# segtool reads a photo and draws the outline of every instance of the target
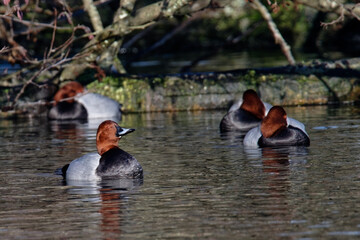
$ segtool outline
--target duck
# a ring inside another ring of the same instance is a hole
[[[53,98],[54,102],[48,114],[48,118],[52,120],[63,120],[86,119],[106,118],[108,119],[121,120],[121,104],[114,100],[105,96],[95,93],[87,92],[85,88],[78,82],[72,81],[67,83],[59,89],[56,93]]]
[[[261,120],[266,116],[272,105],[267,103],[263,102],[255,91],[251,89],[247,89],[243,94],[243,98],[233,104],[226,115],[222,119],[220,123],[220,132],[222,133],[234,131],[246,132],[260,124]]]
[[[287,117],[287,115],[283,107],[279,106],[273,106],[270,110],[259,126],[252,129],[245,135],[243,143],[244,143],[244,146],[253,147],[266,147],[289,146],[310,146],[310,140],[309,136],[306,131],[304,124],[295,119]]]
[[[115,122],[111,120],[105,120],[98,126],[96,137],[96,142],[97,152],[92,152],[84,155],[72,161],[64,166],[61,171],[63,176],[66,180],[95,180],[119,178],[138,179],[143,177],[143,169],[137,159],[128,153],[118,147],[119,140],[124,136],[136,130],[134,129],[121,127]]]

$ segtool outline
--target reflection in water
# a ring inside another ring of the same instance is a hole
[[[289,175],[290,175],[289,168],[289,153],[268,148],[266,149],[262,149],[263,157],[263,170],[266,174],[265,182],[267,189],[268,201],[272,201],[270,202],[268,211],[271,216],[271,221],[273,222],[275,235],[282,233],[287,227],[287,225],[280,225],[277,223],[290,223],[291,219],[293,219],[292,213],[288,202],[290,186]]]
[[[255,180],[259,182],[253,184],[253,189],[248,194],[252,196],[252,205],[259,206],[265,206],[262,208],[254,208],[255,214],[262,218],[266,222],[270,225],[268,231],[273,236],[281,235],[283,232],[287,232],[292,221],[295,218],[291,202],[293,187],[291,178],[293,173],[297,169],[291,169],[298,164],[304,164],[308,155],[308,149],[305,147],[286,147],[272,148],[269,147],[265,148],[254,148],[244,149],[245,153],[249,159],[261,160],[262,178]],[[267,230],[267,225],[263,227]]]
[[[84,136],[84,130],[82,127],[85,122],[87,121],[83,120],[73,120],[71,121],[50,121],[50,125],[51,131],[55,132],[55,138],[58,139],[75,139],[80,136]]]
[[[69,194],[73,194],[88,195],[92,197],[84,199],[88,201],[100,202],[100,206],[101,221],[100,228],[104,235],[104,239],[119,239],[122,231],[122,212],[126,207],[128,195],[144,183],[142,179],[106,179],[108,180],[96,181],[66,181],[67,185],[72,187],[67,190]]]
[[[122,179],[120,180],[105,180],[101,182],[102,187],[100,190],[101,203],[101,207],[100,212],[102,216],[101,230],[104,234],[104,239],[117,239],[121,236],[122,228],[122,217],[123,219],[122,211],[124,211],[126,207],[127,199],[129,192],[132,191],[138,187],[143,184],[143,180],[139,179]]]
[[[101,230],[104,234],[104,239],[112,239],[119,238],[121,234],[121,194],[111,192],[111,189],[101,189],[101,207],[100,212],[102,216]]]
[[[325,236],[337,237],[360,236],[359,225],[359,214],[355,210],[359,208],[360,190],[359,172],[360,166],[360,136],[358,107],[354,106],[337,108],[321,107],[286,108],[289,115],[305,123],[312,142],[309,148],[260,148],[249,150],[243,147],[241,136],[219,136],[219,122],[226,111],[161,113],[124,115],[120,126],[137,128],[135,133],[120,141],[119,146],[132,153],[143,165],[145,177],[144,184],[102,181],[90,183],[68,182],[63,186],[61,176],[52,175],[53,171],[85,153],[96,151],[95,140],[97,126],[92,127],[87,123],[63,124],[39,119],[0,120],[0,239],[47,239],[59,238],[68,239],[101,239],[106,238],[143,239],[272,239],[282,237],[286,239],[321,239]]]
[[[284,149],[270,148],[263,148],[262,150],[261,148],[263,160],[263,168],[264,172],[273,173],[273,175],[277,175],[281,173],[287,172],[289,170],[288,166],[289,164],[289,154],[291,154],[287,151],[284,151]]]

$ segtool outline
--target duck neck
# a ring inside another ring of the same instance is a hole
[[[248,112],[249,112],[255,116],[259,119],[263,119],[265,115],[265,107],[263,103],[259,100],[259,101],[256,100],[251,102],[245,101],[244,101],[240,108]]]
[[[275,136],[276,134],[283,130],[287,127],[286,123],[285,123],[281,121],[273,121],[275,120],[265,118],[262,122],[261,125],[261,132],[264,137],[267,138]]]
[[[109,150],[114,148],[118,148],[117,143],[115,144],[98,144],[97,149],[97,150],[100,156],[101,155],[102,155]]]

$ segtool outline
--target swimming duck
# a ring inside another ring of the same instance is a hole
[[[261,121],[266,115],[272,106],[269,104],[261,101],[261,100],[255,91],[250,89],[243,92],[243,98],[232,105],[228,112],[223,118],[220,123],[220,131],[222,132],[237,131],[235,130],[246,132],[260,124]]]
[[[134,129],[128,129],[120,127],[116,122],[110,120],[106,120],[99,125],[97,132],[96,139],[97,153],[89,153],[81,157],[74,160],[69,164],[65,165],[62,169],[63,176],[68,180],[97,180],[103,178],[142,178],[143,174],[142,166],[139,163],[133,156],[119,148],[118,143],[121,138],[127,134],[136,130]]]
[[[282,107],[278,106],[273,106],[270,110],[265,118],[262,120],[261,125],[250,130],[245,136],[244,141],[244,145],[247,146],[269,147],[282,146],[310,146],[310,140],[305,128],[304,124],[292,118],[288,118],[286,112]]]
[[[99,94],[95,93],[86,92],[85,88],[79,83],[74,81],[71,81],[60,88],[57,92],[54,97],[54,104],[50,110],[48,114],[48,118],[51,119],[65,120],[78,119],[106,118],[116,119],[121,120],[121,105],[114,100]]]

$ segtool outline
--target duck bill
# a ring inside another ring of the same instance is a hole
[[[121,138],[123,136],[127,134],[135,131],[135,129],[129,129],[125,128],[117,127],[117,134],[116,132],[117,137]]]

